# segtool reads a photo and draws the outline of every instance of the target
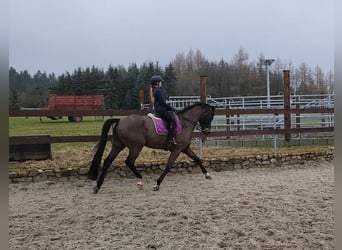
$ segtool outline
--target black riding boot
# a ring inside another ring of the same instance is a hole
[[[176,144],[176,142],[174,137],[175,131],[174,133],[175,127],[171,125],[170,126],[168,129],[168,135],[167,139],[168,139],[167,145],[167,149],[169,150],[173,149],[173,148]]]

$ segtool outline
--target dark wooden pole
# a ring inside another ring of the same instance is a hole
[[[230,106],[229,104],[226,108],[226,132],[227,134],[226,139],[230,139],[231,135],[230,137],[230,125],[232,124],[230,120]]]
[[[291,118],[290,107],[291,109],[290,102],[290,70],[285,70],[283,71],[284,81],[284,110],[289,112],[285,112],[284,115],[284,119],[285,137],[285,141],[291,141],[291,133],[289,132],[291,128]]]
[[[205,75],[201,75],[200,78],[200,102],[202,103],[206,103],[207,101],[207,76]]]

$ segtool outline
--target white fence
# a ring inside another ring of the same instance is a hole
[[[227,126],[230,126],[230,130],[238,130],[272,128],[284,128],[284,115],[274,115],[267,114],[263,115],[243,115],[230,117],[229,123],[227,123],[225,116],[215,116],[212,126],[214,130],[226,130]],[[268,107],[272,109],[282,109],[284,106],[284,99],[283,95],[278,95],[274,96],[270,96],[269,100],[266,96],[251,96],[229,97],[222,97],[214,98],[210,96],[207,97],[207,103],[219,109],[224,109],[228,107],[231,109],[242,109],[249,108],[264,109]],[[334,108],[334,94],[322,94],[320,95],[290,95],[290,102],[291,108],[299,108],[303,109],[312,108]],[[291,127],[295,129],[298,125],[302,128],[319,127],[334,127],[334,113],[329,114],[325,113],[323,114],[291,114]],[[199,96],[171,96],[167,101],[167,103],[179,110],[187,106],[201,101]],[[144,105],[144,108],[148,108],[148,105]]]
[[[269,100],[266,96],[251,96],[229,97],[218,97],[214,98],[210,96],[207,97],[207,103],[218,108],[252,108],[283,108],[284,100],[283,95],[276,95],[274,96],[270,96]],[[321,95],[291,95],[290,100],[291,108],[295,108],[297,104],[300,108],[320,107],[333,108],[334,106],[334,95],[330,94],[323,94]],[[171,96],[166,102],[178,109],[181,109],[187,106],[200,101],[200,96]]]

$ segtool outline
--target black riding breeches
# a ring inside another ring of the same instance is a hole
[[[167,122],[167,128],[170,129],[168,128],[173,128],[173,130],[176,126],[176,123],[174,118],[173,115],[172,115],[166,110],[158,110],[157,114],[163,119]]]
[[[176,123],[174,117],[168,111],[164,110],[161,110],[156,113],[162,118],[162,119],[166,121],[167,125],[168,133],[168,138],[169,142],[173,137],[174,139],[175,133]]]

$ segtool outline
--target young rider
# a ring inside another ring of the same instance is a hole
[[[161,76],[157,75],[153,75],[150,80],[150,82],[152,89],[152,93],[154,101],[153,103],[154,111],[163,119],[167,122],[168,135],[167,140],[168,138],[167,149],[169,150],[173,148],[176,144],[175,137],[174,138],[175,134],[176,123],[174,117],[168,112],[171,111],[176,111],[173,107],[166,103],[163,93],[161,89],[163,80]]]

